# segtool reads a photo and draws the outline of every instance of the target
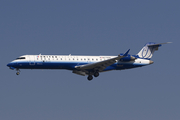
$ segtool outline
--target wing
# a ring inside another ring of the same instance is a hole
[[[77,66],[74,67],[77,69],[77,71],[81,71],[84,72],[89,70],[102,71],[107,67],[113,64],[122,58],[127,56],[130,50],[130,48],[126,53],[122,55],[118,55],[117,57],[106,60],[99,62],[88,64]],[[81,75],[83,74],[78,74],[80,75]],[[75,73],[77,74],[79,73]]]

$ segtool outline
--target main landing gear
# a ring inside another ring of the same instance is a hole
[[[94,78],[93,77],[92,75],[88,75],[87,79],[90,81]],[[99,76],[99,72],[95,72],[94,75],[94,77],[98,77]]]
[[[89,75],[87,79],[90,81],[94,78],[93,77],[92,75]]]
[[[95,72],[94,75],[94,77],[98,77],[99,76],[99,72]]]

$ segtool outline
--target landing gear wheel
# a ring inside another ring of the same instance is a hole
[[[94,78],[93,77],[92,75],[89,75],[87,79],[90,81]]]
[[[16,75],[19,75],[21,73],[17,72]]]
[[[99,75],[98,71],[97,73],[96,71],[94,74],[94,77],[98,77]]]

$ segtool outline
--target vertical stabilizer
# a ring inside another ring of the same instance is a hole
[[[150,43],[146,43],[145,45],[137,55],[138,55],[138,57],[145,59],[151,59],[153,55],[153,54],[157,49],[158,51],[158,47],[162,46],[162,44],[166,44],[171,42],[157,44],[153,42],[148,42]]]

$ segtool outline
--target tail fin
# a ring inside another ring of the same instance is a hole
[[[138,55],[138,57],[145,59],[151,59],[153,55],[153,53],[157,50],[158,50],[159,47],[163,45],[161,44],[167,44],[172,42],[170,42],[157,44],[153,42],[148,42],[150,43],[146,43],[145,45],[137,55]]]

